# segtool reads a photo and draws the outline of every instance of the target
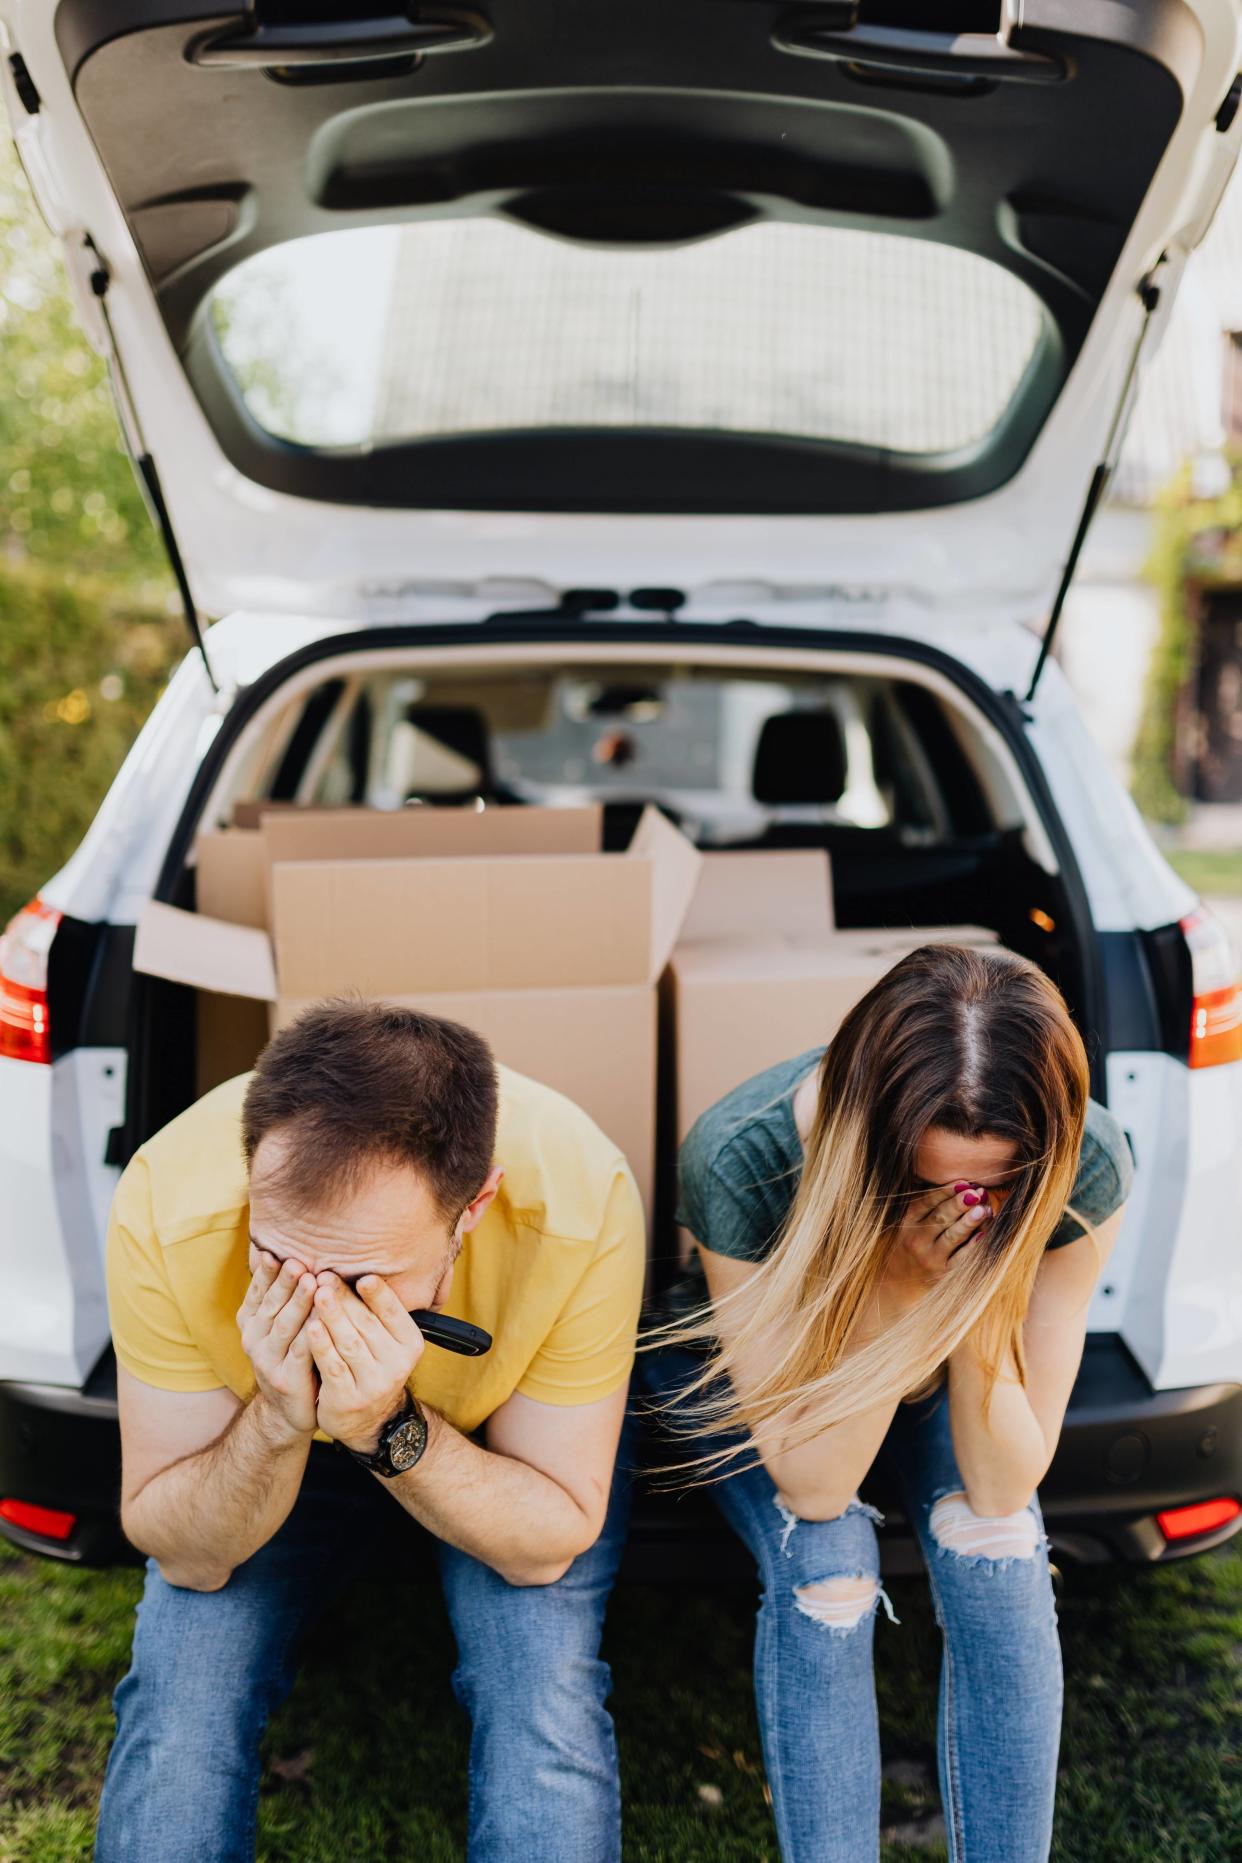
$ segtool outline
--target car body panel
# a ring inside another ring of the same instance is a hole
[[[1160,10],[1161,30],[1177,31],[1185,97],[1180,119],[1139,209],[1066,385],[1020,471],[989,494],[938,509],[830,516],[593,515],[522,511],[519,495],[512,511],[406,510],[301,498],[250,479],[231,461],[206,420],[160,312],[135,240],[81,116],[56,36],[55,10],[33,0],[5,0],[1,14],[42,98],[39,113],[28,117],[10,89],[8,100],[32,180],[65,243],[71,279],[88,330],[105,353],[115,335],[133,408],[131,443],[154,455],[197,603],[208,614],[238,608],[372,620],[400,615],[420,588],[488,577],[537,580],[558,587],[631,586],[637,564],[645,582],[694,589],[710,582],[820,582],[829,568],[835,582],[916,596],[965,621],[984,611],[1031,622],[1045,613],[1093,468],[1106,447],[1144,315],[1135,291],[1164,252],[1168,278],[1156,321],[1165,317],[1183,255],[1202,234],[1236,157],[1242,121],[1220,133],[1213,122],[1240,58],[1240,10],[1235,0],[1198,0]],[[1137,30],[1138,14],[1113,7],[1091,15],[1099,31]],[[106,328],[89,280],[103,258],[109,278]]]
[[[1231,1383],[1155,1392],[1116,1338],[1089,1335],[1056,1457],[1040,1489],[1041,1508],[1056,1557],[1081,1563],[1169,1561],[1201,1551],[1238,1531],[1237,1521],[1194,1540],[1166,1543],[1154,1520],[1155,1510],[1237,1491],[1242,1482],[1242,1385]],[[138,1557],[120,1536],[116,1502],[120,1482],[115,1361],[109,1352],[81,1391],[0,1379],[0,1491],[78,1516],[67,1540],[42,1540],[0,1519],[0,1533],[18,1546],[75,1563],[109,1563]],[[701,1491],[675,1496],[648,1489],[638,1492],[622,1576],[650,1583],[746,1580],[751,1569],[744,1547],[726,1532],[710,1497]],[[864,1494],[884,1508],[886,1522],[879,1543],[884,1574],[918,1573],[923,1563],[890,1477],[879,1464],[864,1482]],[[396,1555],[407,1573],[411,1555],[430,1550],[430,1536],[403,1520]],[[329,1449],[315,1447],[317,1481],[338,1462]]]
[[[1054,664],[1023,708],[1043,625],[1096,464],[1115,448],[1123,412],[1167,318],[1186,257],[1201,238],[1238,156],[1242,119],[1215,122],[1242,59],[1241,0],[1029,0],[1016,31],[1008,8],[1000,41],[1037,51],[1065,35],[1123,41],[1181,86],[1167,141],[1117,222],[1085,162],[1078,175],[1087,221],[1061,181],[1052,216],[1098,232],[1079,246],[1096,273],[1041,278],[1021,228],[1032,201],[995,198],[985,162],[962,172],[979,194],[957,232],[964,248],[998,256],[1040,291],[1067,344],[1052,411],[981,491],[920,506],[892,489],[867,507],[865,485],[886,479],[875,460],[857,458],[862,488],[847,486],[841,460],[824,452],[824,505],[711,508],[709,487],[687,493],[686,508],[645,508],[641,471],[609,509],[549,505],[539,447],[506,449],[513,492],[436,506],[422,491],[407,510],[381,456],[336,479],[305,458],[260,459],[235,420],[208,417],[195,282],[155,268],[135,229],[194,204],[183,174],[166,201],[158,139],[129,149],[111,141],[117,121],[165,106],[155,87],[125,91],[122,36],[148,16],[165,22],[175,61],[213,16],[190,0],[112,5],[0,0],[6,53],[20,55],[40,102],[28,111],[3,59],[0,80],[35,196],[65,248],[69,279],[87,336],[112,367],[129,448],[154,459],[198,608],[229,618],[207,632],[205,664],[189,655],[144,729],[78,851],[42,891],[47,902],[88,925],[130,926],[184,853],[183,818],[210,745],[238,695],[330,635],[340,653],[361,629],[459,626],[461,646],[491,652],[489,616],[556,611],[568,591],[669,588],[682,625],[741,623],[736,639],[760,645],[764,629],[805,631],[809,650],[847,634],[895,662],[933,645],[957,667],[998,694],[1029,755],[1030,853],[1049,864],[1052,822],[1080,872],[1096,934],[1141,934],[1177,922],[1195,897],[1169,870],[1097,752]],[[1092,1298],[1092,1331],[1119,1334],[1136,1362],[1133,1408],[1191,1385],[1212,1393],[1242,1367],[1236,1164],[1242,1121],[1242,1064],[1193,1072],[1171,1054],[1119,1051],[1106,1056],[1108,1095],[1135,1144],[1136,1186],[1109,1274]],[[124,1047],[77,1047],[48,1067],[0,1061],[1,1166],[14,1194],[0,1245],[0,1274],[11,1291],[0,1330],[0,1381],[40,1383],[42,1410],[59,1416],[107,1360],[102,1241],[127,1083]],[[653,120],[666,121],[686,82],[702,122],[729,93],[712,38],[699,72],[631,73]],[[1039,149],[1040,104],[1015,91],[1014,113],[991,119],[1023,164]],[[243,177],[233,258],[310,224],[265,225]],[[694,9],[671,16],[646,1],[619,18],[639,38],[679,40]],[[1150,127],[1126,122],[1123,85],[1116,120],[1099,124],[1101,157],[1123,159]],[[966,113],[988,98],[963,95],[928,116],[963,115],[941,146],[970,146]],[[1011,755],[982,711],[970,726],[999,770]],[[720,45],[737,43],[755,9],[717,9]],[[591,635],[570,604],[546,637],[569,644]],[[651,626],[651,610],[608,603],[609,623]],[[781,80],[802,97],[816,68],[788,59]],[[839,224],[876,224],[842,196],[825,218]],[[588,54],[603,12],[567,22]],[[1182,1436],[1170,1448],[1183,1487],[1195,1474]],[[114,1428],[106,1392],[86,1398],[95,1424]],[[461,484],[460,456],[444,448],[445,484]],[[671,440],[668,455],[710,465],[710,444],[689,455]],[[292,101],[274,86],[263,93],[274,112]],[[1109,1498],[1093,1476],[1091,1504],[1106,1511]],[[163,147],[178,155],[174,109]]]
[[[1242,1129],[1242,1066],[1218,1067],[1195,1074],[1171,1056],[1148,1052],[1108,1057],[1108,1096],[1131,1135],[1137,1166],[1134,1196],[1109,1274],[1095,1293],[1090,1322],[1096,1331],[1118,1329],[1157,1388],[1232,1374],[1242,1357],[1242,1320],[1219,1322],[1206,1340],[1202,1323],[1203,1286],[1216,1286],[1236,1241],[1220,1227],[1230,1185],[1230,1158]],[[130,925],[156,888],[178,818],[228,700],[214,698],[196,654],[186,658],[114,783],[80,849],[42,895],[74,916]],[[1075,703],[1054,664],[1026,721],[1010,702],[1037,755],[1055,805],[1078,858],[1096,930],[1121,934],[1166,926],[1194,904],[1194,896],[1164,863],[1109,772],[1096,759]],[[366,647],[366,661],[387,664],[398,647],[375,647],[376,634],[355,638],[323,621],[233,616],[210,631],[207,646],[228,693],[271,681],[271,695],[250,728]],[[953,638],[962,670],[990,683],[1008,663],[1028,663],[1038,646],[1026,632],[985,627],[952,636],[946,623],[941,636]],[[68,1132],[63,1155],[103,1159],[110,1129],[122,1122],[115,1094],[82,1102],[79,1138]],[[829,664],[833,657],[810,627],[824,613],[821,602],[784,602],[760,610],[760,626],[733,650],[768,658],[761,622],[800,614],[806,623],[812,663]],[[435,650],[459,660],[494,660],[503,652],[478,609],[467,622],[460,599],[452,647]],[[848,655],[848,664],[902,667],[901,635],[883,632],[868,653]],[[609,627],[610,642],[594,645],[589,622],[574,628],[573,650],[623,657],[625,621]],[[76,1235],[81,1228],[46,1186],[36,1228]],[[106,1336],[89,1312],[78,1322],[80,1335],[101,1347]],[[24,1166],[33,1198],[36,1177],[51,1170],[50,1156]],[[246,755],[243,738],[228,754],[218,782]],[[994,728],[978,717],[971,731],[978,751]],[[557,629],[535,627],[563,653],[571,648]],[[402,657],[415,665],[434,650],[406,645]],[[96,1260],[102,1230],[96,1216],[88,1226]],[[1201,1109],[1202,1129],[1191,1138],[1191,1105]],[[107,1201],[102,1177],[93,1192],[96,1210]],[[941,679],[910,661],[908,675]],[[680,639],[693,639],[692,624],[677,628]],[[74,1363],[62,1345],[61,1374]],[[1226,1267],[1227,1314],[1233,1283]],[[316,645],[329,657],[306,659]],[[400,638],[417,642],[417,627]]]
[[[1149,1087],[1141,1117],[1146,1130],[1136,1137],[1136,1194],[1144,1196],[1140,1251],[1133,1265],[1119,1331],[1156,1388],[1202,1383],[1217,1378],[1237,1379],[1242,1362],[1242,1198],[1239,1194],[1242,1123],[1242,1062],[1191,1070],[1167,1056],[1110,1056],[1110,1078],[1133,1073]],[[1121,1103],[1133,1109],[1133,1096],[1122,1090]],[[1159,1178],[1140,1189],[1139,1176]]]
[[[46,1068],[0,1057],[0,1170],[5,1184],[5,1217],[0,1229],[0,1275],[6,1294],[0,1305],[0,1365],[3,1376],[68,1385],[82,1384],[108,1342],[103,1241],[116,1170],[104,1164],[107,1133],[123,1119],[125,1052],[83,1047]]]

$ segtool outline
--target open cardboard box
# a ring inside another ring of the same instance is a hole
[[[657,1031],[655,986],[675,943],[698,880],[702,856],[655,808],[648,808],[625,855],[599,852],[599,811],[515,810],[494,812],[414,811],[391,818],[370,817],[366,827],[403,845],[398,857],[353,858],[361,843],[338,811],[325,812],[318,823],[299,822],[289,813],[263,818],[259,831],[228,830],[199,843],[199,912],[189,913],[152,902],[140,917],[135,944],[135,969],[258,1006],[267,1028],[278,1029],[314,1000],[354,990],[464,1022],[488,1038],[499,1060],[565,1093],[585,1109],[628,1156],[649,1212],[654,1169]],[[567,838],[590,839],[594,851],[563,852]],[[285,858],[312,844],[317,858]],[[537,847],[545,832],[555,851]],[[235,916],[210,916],[210,904]]]
[[[509,806],[484,810],[420,807],[388,812],[356,807],[301,807],[287,803],[254,802],[236,805],[233,828],[200,833],[195,844],[197,913],[229,923],[270,930],[272,919],[270,876],[275,861],[598,852],[602,836],[602,810],[598,804],[562,809]],[[266,1002],[199,989],[197,1012],[196,1088],[200,1095],[249,1068],[270,1034]]]
[[[602,836],[602,809],[597,805],[570,808],[500,807],[483,810],[422,807],[388,812],[365,808],[296,808],[258,804],[259,814],[237,812],[247,825],[201,833],[195,843],[198,913],[240,924],[271,928],[270,870],[277,861],[303,861],[599,853]]]

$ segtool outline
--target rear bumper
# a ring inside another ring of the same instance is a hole
[[[1216,1384],[1155,1393],[1117,1338],[1090,1336],[1055,1460],[1040,1489],[1040,1501],[1055,1554],[1068,1563],[1159,1562],[1203,1551],[1238,1532],[1242,1518],[1212,1532],[1168,1545],[1155,1522],[1157,1511],[1224,1495],[1242,1498],[1242,1384]],[[120,1466],[114,1362],[109,1352],[83,1390],[0,1382],[0,1495],[73,1514],[76,1524],[67,1539],[51,1541],[0,1518],[0,1533],[25,1549],[77,1563],[104,1564],[134,1557],[120,1533],[118,1521]],[[638,1496],[625,1574],[641,1580],[748,1577],[750,1558],[724,1529],[706,1494],[647,1494]],[[896,1499],[876,1474],[865,1485],[865,1496],[883,1509],[888,1522],[880,1538],[885,1572],[916,1571],[922,1562]]]

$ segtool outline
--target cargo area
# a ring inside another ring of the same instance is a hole
[[[1086,990],[1069,886],[1005,735],[941,675],[886,655],[718,648],[615,650],[559,644],[348,654],[300,669],[225,727],[213,777],[185,829],[184,854],[139,923],[134,958],[144,1004],[136,1062],[144,1124],[152,1130],[212,1085],[249,1065],[267,1037],[309,999],[351,990],[403,1001],[477,1026],[503,1061],[575,1097],[631,1158],[650,1216],[657,1284],[680,1252],[670,1221],[676,1146],[700,1111],[754,1071],[830,1038],[842,1015],[903,952],[931,937],[1002,943],[1032,958],[1060,985],[1082,1025]]]

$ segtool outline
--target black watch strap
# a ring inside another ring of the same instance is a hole
[[[341,1443],[337,1445],[364,1468],[387,1479],[391,1479],[415,1466],[426,1448],[428,1429],[425,1412],[407,1390],[402,1406],[388,1421],[381,1431],[376,1451],[372,1454],[356,1451]]]

